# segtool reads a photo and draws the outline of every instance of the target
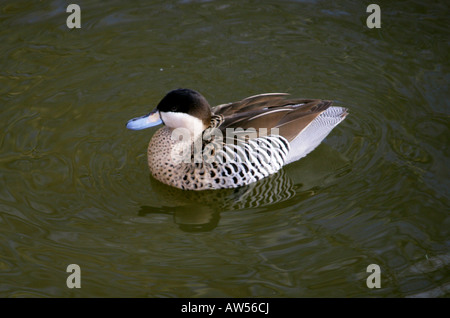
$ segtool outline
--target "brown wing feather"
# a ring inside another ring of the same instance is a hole
[[[279,129],[279,133],[283,136],[290,141],[292,140],[304,129],[318,116],[329,107],[332,103],[331,101],[319,100],[314,100],[306,104],[301,107],[302,109],[292,111],[285,116],[279,121],[275,127]]]
[[[227,116],[246,111],[248,111],[260,108],[263,106],[267,107],[268,106],[274,104],[278,101],[284,101],[284,96],[289,95],[284,93],[274,93],[270,94],[264,94],[248,97],[240,101],[235,102],[227,104],[216,106],[213,110],[215,114]]]
[[[333,103],[331,101],[316,99],[285,99],[286,94],[276,93],[253,96],[245,99],[239,102],[221,105],[212,109],[215,115],[222,115],[224,119],[219,128],[225,133],[227,128],[241,128],[245,129],[254,128],[258,130],[261,128],[267,128],[269,133],[271,128],[278,128],[280,135],[291,141],[318,116],[329,107]]]

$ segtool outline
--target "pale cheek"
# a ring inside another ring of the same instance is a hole
[[[178,128],[186,128],[192,131],[203,130],[203,125],[202,121],[186,114],[176,113],[172,113],[168,112],[170,113],[161,113],[161,117],[163,121],[166,126],[173,129]]]

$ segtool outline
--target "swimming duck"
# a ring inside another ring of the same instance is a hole
[[[288,99],[286,93],[271,93],[252,96],[236,102],[221,105],[211,108],[208,102],[199,92],[189,89],[177,89],[169,92],[149,114],[129,120],[127,124],[127,129],[138,130],[164,124],[150,139],[147,154],[150,171],[154,178],[168,185],[187,190],[203,190],[240,187],[255,182],[276,172],[284,166],[305,156],[317,147],[321,142],[348,114],[346,108],[333,106],[331,101],[316,99]]]

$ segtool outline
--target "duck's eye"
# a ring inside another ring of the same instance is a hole
[[[172,106],[171,109],[172,112],[175,112],[177,110],[177,106]]]

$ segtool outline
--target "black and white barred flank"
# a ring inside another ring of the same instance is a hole
[[[222,143],[220,146],[213,142],[208,144],[208,146],[214,145],[213,154],[211,157],[203,156],[205,160],[199,163],[184,163],[184,174],[180,185],[182,189],[201,190],[207,189],[230,188],[238,187],[252,183],[268,176],[276,172],[281,169],[289,152],[290,148],[288,141],[284,137],[277,135],[269,135],[260,137],[236,144],[232,143]]]

